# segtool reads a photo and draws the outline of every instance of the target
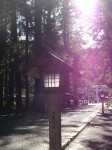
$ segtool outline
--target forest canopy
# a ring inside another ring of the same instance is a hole
[[[34,101],[35,94],[39,94],[39,82],[37,79],[33,80],[24,74],[24,69],[27,67],[30,60],[37,58],[42,51],[42,47],[46,45],[47,46],[60,55],[63,59],[68,59],[70,64],[80,72],[82,72],[82,76],[81,80],[77,84],[75,80],[76,86],[82,86],[86,85],[90,88],[94,84],[106,84],[112,80],[112,21],[111,23],[112,15],[112,4],[111,0],[91,0],[93,1],[88,0],[82,1],[84,0],[9,0],[0,0],[0,112],[10,112],[14,110],[19,113],[22,109],[23,104],[26,111],[27,109],[28,111],[31,100]],[[39,101],[38,106],[39,108]]]

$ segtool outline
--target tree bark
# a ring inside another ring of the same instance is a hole
[[[26,13],[25,11],[26,16],[25,14],[26,25],[25,30],[26,28],[26,34],[25,47],[25,69],[27,67],[28,63],[28,46],[29,42],[28,37],[29,33],[28,22],[28,18],[27,14],[28,16],[27,8],[27,6],[26,9]],[[29,103],[29,87],[28,76],[25,76],[25,82],[26,96],[26,100],[25,101],[26,103],[25,108],[26,106],[26,111],[28,111]],[[25,5],[26,6],[26,0],[24,3]]]
[[[21,90],[21,81],[20,70],[19,65],[20,67],[19,56],[19,48],[17,38],[17,26],[16,11],[16,0],[11,0],[11,3],[10,4],[12,9],[11,14],[11,41],[13,48],[14,53],[15,51],[15,86],[16,94],[15,92],[16,96],[16,114],[18,114],[21,110],[22,105]]]

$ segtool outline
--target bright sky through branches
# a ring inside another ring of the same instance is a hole
[[[98,3],[98,0],[72,0],[72,2],[76,5],[77,9],[78,10],[80,15],[79,14],[79,19],[78,23],[79,21],[79,27],[80,25],[82,26],[82,30],[83,34],[82,37],[84,41],[85,39],[86,43],[85,47],[87,47],[91,46],[95,44],[95,41],[93,41],[93,37],[89,34],[91,34],[91,30],[89,28],[92,24],[91,19],[95,17],[96,16],[96,12]]]
[[[96,5],[96,1],[98,0],[75,0],[76,2],[76,4],[78,8],[82,14],[83,16],[87,17],[91,16],[94,12]]]

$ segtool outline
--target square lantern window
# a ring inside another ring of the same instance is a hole
[[[45,74],[44,75],[44,87],[46,88],[55,87],[59,87],[60,85],[60,74],[56,73],[57,74],[53,73],[47,73]]]

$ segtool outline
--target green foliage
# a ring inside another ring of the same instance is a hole
[[[82,85],[89,85],[87,86],[92,87],[94,85],[102,84],[106,84],[110,82],[111,80],[111,72],[110,61],[108,52],[102,49],[92,49],[94,50],[89,49],[84,51],[80,55],[82,59],[81,60],[82,68],[81,68],[83,75],[82,81]]]

